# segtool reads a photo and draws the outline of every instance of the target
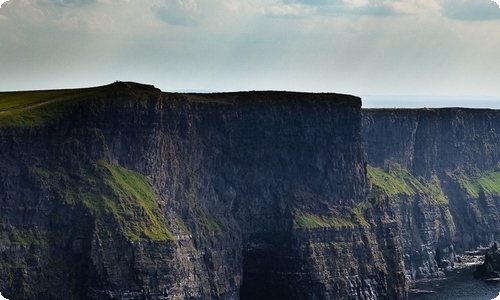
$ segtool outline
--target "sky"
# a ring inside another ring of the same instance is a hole
[[[164,91],[190,91],[213,92],[248,90],[286,90],[310,92],[334,92],[362,96],[364,106],[413,107],[460,106],[500,108],[500,7],[496,2],[488,0],[10,0],[0,1],[0,91],[66,88],[104,85],[119,80],[152,84]]]

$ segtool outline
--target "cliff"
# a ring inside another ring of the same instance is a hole
[[[9,299],[357,299],[405,299],[406,287],[397,223],[390,198],[377,189],[369,194],[365,158],[361,136],[361,102],[359,98],[345,95],[278,92],[250,92],[215,94],[175,94],[162,92],[151,86],[119,82],[105,87],[58,91],[0,93],[0,254],[0,290]]]
[[[500,111],[450,108],[448,109],[420,109],[416,110],[386,109],[364,110],[362,132],[366,150],[371,184],[380,186],[390,194],[392,203],[396,206],[407,275],[412,279],[442,276],[438,268],[452,266],[456,260],[456,252],[489,245],[499,238],[500,194],[500,171],[498,164],[500,157]]]
[[[484,256],[484,260],[483,264],[477,266],[474,272],[474,276],[478,278],[485,279],[488,281],[498,281],[500,277],[500,252],[498,248],[498,244],[496,241],[492,246],[485,251]]]

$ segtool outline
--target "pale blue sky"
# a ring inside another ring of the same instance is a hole
[[[0,91],[77,87],[103,85],[120,79],[153,84],[164,91],[183,90],[231,91],[240,90],[284,90],[345,93],[363,96],[365,105],[391,101],[407,106],[463,106],[486,105],[495,106],[500,96],[500,8],[495,2],[488,0],[9,0],[0,6]],[[424,98],[414,96],[430,96],[433,101],[424,103]],[[461,99],[466,105],[448,105]]]

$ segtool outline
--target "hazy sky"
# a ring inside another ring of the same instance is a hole
[[[0,91],[75,87],[104,85],[117,80],[142,82],[152,84],[165,91],[197,90],[202,91],[267,90],[286,90],[348,93],[367,97],[366,104],[385,95],[404,95],[393,99],[405,99],[409,107],[422,98],[413,96],[432,96],[445,101],[446,97],[459,96],[466,100],[481,97],[493,106],[500,106],[500,7],[491,0],[11,0],[2,4],[0,10]]]

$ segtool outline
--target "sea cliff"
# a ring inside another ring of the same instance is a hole
[[[410,279],[439,277],[443,275],[439,268],[452,267],[457,260],[457,253],[482,246],[489,246],[499,239],[500,227],[500,170],[498,164],[500,160],[500,111],[457,108],[445,109],[371,109],[363,111],[363,119],[362,132],[369,164],[369,175],[371,184],[381,186],[390,195],[391,201],[396,207],[402,243],[406,273]]]
[[[209,94],[186,94],[164,93],[151,86],[118,82],[105,87],[59,91],[0,93],[0,256],[0,291],[9,299],[397,299],[406,299],[406,285],[396,206],[382,189],[370,188],[361,133],[361,100],[349,95],[278,92],[252,92]]]

